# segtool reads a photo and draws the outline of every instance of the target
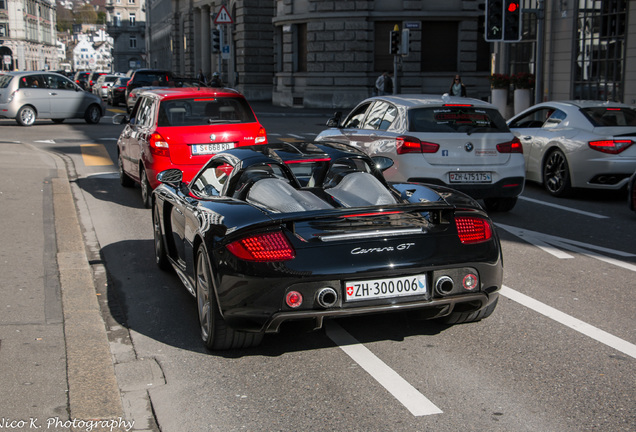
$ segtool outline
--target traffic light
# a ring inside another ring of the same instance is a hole
[[[392,54],[396,55],[400,53],[400,31],[395,30],[390,32],[390,54]]]
[[[505,0],[504,21],[504,30],[503,41],[517,41],[521,40],[521,12],[519,0]]]
[[[503,9],[504,5],[504,0],[486,0],[485,17],[485,41],[501,41],[503,38],[503,27],[504,23],[503,18],[504,13]]]
[[[215,29],[213,30],[212,31],[212,51],[216,53],[220,52],[220,31],[219,29]]]

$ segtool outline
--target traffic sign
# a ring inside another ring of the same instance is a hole
[[[225,6],[223,5],[222,5],[220,10],[217,15],[214,21],[215,24],[231,24],[234,22],[233,21]]]

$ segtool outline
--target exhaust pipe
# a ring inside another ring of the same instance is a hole
[[[316,300],[319,305],[324,308],[328,308],[332,307],[337,303],[338,299],[338,294],[333,288],[329,287],[324,287],[319,290],[316,295]]]
[[[451,293],[454,287],[454,281],[448,276],[442,276],[437,279],[435,286],[435,290],[440,296],[445,296]]]

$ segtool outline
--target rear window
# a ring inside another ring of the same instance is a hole
[[[434,132],[438,133],[467,132],[475,131],[484,132],[510,132],[501,114],[495,109],[460,106],[441,106],[439,107],[416,108],[408,111],[409,132]]]
[[[169,81],[170,81],[170,77],[168,73],[156,72],[137,72],[134,77],[133,80],[135,83],[151,85],[163,86],[167,86]]]
[[[0,88],[7,88],[13,77],[12,75],[0,75]]]
[[[631,108],[617,107],[593,107],[589,108],[585,108],[581,109],[582,112],[595,127],[614,126],[636,126],[636,110]]]
[[[248,123],[256,122],[256,119],[249,105],[245,99],[234,97],[206,97],[202,98],[195,98],[166,100],[161,102],[158,117],[158,126],[197,126],[215,124]]]

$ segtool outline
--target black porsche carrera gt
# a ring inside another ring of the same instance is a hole
[[[500,243],[492,222],[476,201],[449,188],[414,183],[388,184],[381,174],[393,161],[385,158],[370,158],[363,153],[342,144],[294,143],[243,147],[215,154],[188,185],[182,181],[181,172],[173,169],[161,172],[157,179],[162,183],[153,193],[153,215],[156,262],[163,269],[173,268],[191,294],[196,297],[202,337],[208,349],[243,348],[259,344],[265,332],[277,332],[283,322],[291,320],[312,320],[317,330],[325,318],[408,310],[415,310],[424,318],[440,318],[449,323],[477,321],[492,314],[496,306],[503,273]]]

